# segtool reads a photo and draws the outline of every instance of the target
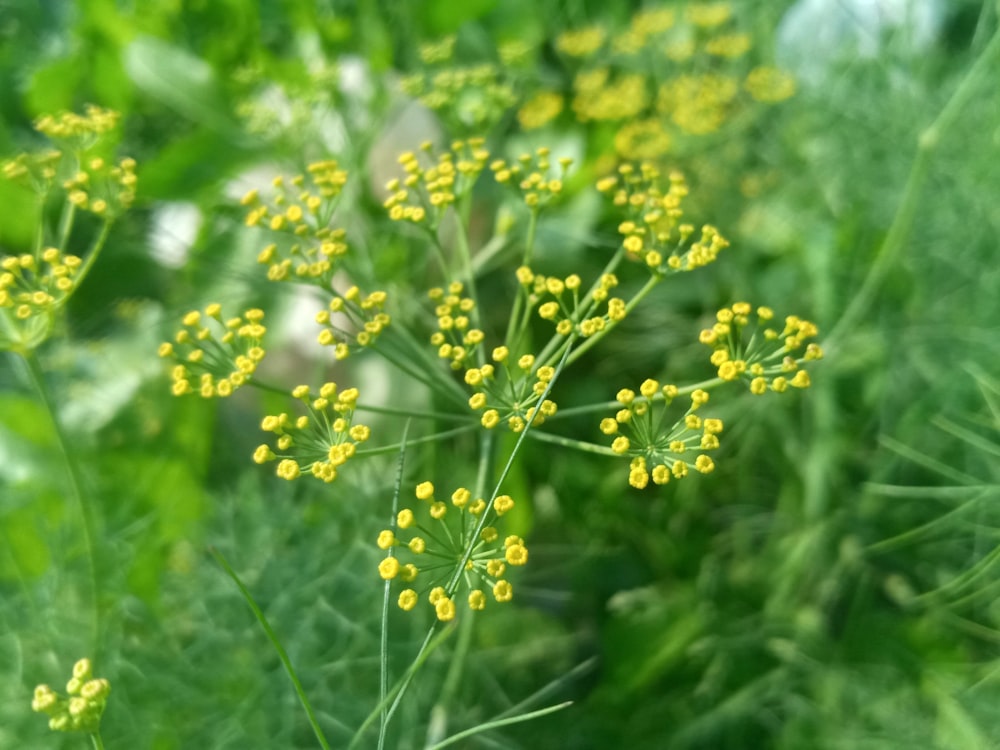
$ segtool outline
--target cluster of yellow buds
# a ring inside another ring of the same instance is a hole
[[[54,314],[65,302],[75,287],[75,278],[80,270],[82,262],[77,256],[61,254],[57,248],[46,248],[39,258],[32,254],[5,256],[0,261],[0,319],[3,323],[0,332],[0,349],[27,351],[35,348],[47,337],[54,319]]]
[[[79,141],[84,140],[88,146],[97,137],[113,130],[119,122],[120,113],[93,105],[88,105],[82,114],[70,112],[62,112],[56,115],[45,115],[37,119],[34,124],[36,130],[53,140]]]
[[[369,426],[352,423],[359,392],[354,388],[338,391],[336,383],[327,382],[314,395],[307,385],[298,385],[290,394],[302,402],[309,414],[293,417],[286,413],[265,416],[261,424],[262,431],[274,433],[277,437],[275,448],[263,443],[254,451],[253,460],[260,465],[277,459],[276,475],[287,480],[293,480],[306,472],[327,483],[334,481],[340,468],[356,453],[357,445],[368,440],[371,433]]]
[[[512,366],[510,352],[506,346],[498,346],[492,352],[492,362],[466,371],[464,381],[475,391],[468,404],[473,410],[482,411],[481,424],[487,429],[492,429],[502,423],[515,433],[521,433],[529,423],[537,426],[556,413],[557,405],[551,400],[540,400],[555,375],[555,368],[549,365],[537,366],[534,354],[523,354]],[[504,377],[497,378],[497,366]]]
[[[624,208],[629,218],[619,225],[619,233],[623,235],[622,245],[629,257],[641,261],[655,274],[660,275],[693,270],[713,262],[721,250],[728,246],[728,241],[711,225],[702,226],[699,236],[693,241],[696,231],[694,225],[680,222],[683,215],[682,203],[689,191],[682,173],[674,171],[669,174],[669,187],[665,191],[661,188],[659,170],[644,162],[637,170],[632,164],[621,165],[618,175],[604,178],[597,183],[598,190],[611,196],[614,205]]]
[[[769,66],[760,66],[750,71],[745,80],[744,87],[756,101],[769,103],[780,102],[793,96],[796,91],[796,81],[788,72]]]
[[[768,323],[775,317],[773,311],[767,307],[758,307],[755,312],[748,302],[739,302],[718,311],[713,327],[700,331],[699,340],[713,349],[710,362],[718,368],[718,376],[725,381],[744,380],[752,393],[760,396],[768,391],[783,392],[789,387],[806,388],[811,384],[808,372],[801,366],[806,362],[821,359],[824,353],[819,345],[807,340],[818,336],[818,328],[814,323],[794,316],[786,316],[783,328],[769,327]],[[755,317],[754,324],[750,325],[751,316]]]
[[[459,370],[472,356],[484,340],[483,330],[473,327],[472,318],[475,308],[475,301],[470,297],[462,297],[464,286],[460,281],[452,281],[446,290],[437,286],[428,291],[429,298],[436,303],[435,312],[439,329],[433,333],[429,342],[436,347],[440,358],[448,360],[453,370]]]
[[[574,79],[573,85],[575,94],[572,104],[572,108],[580,122],[626,120],[640,115],[649,103],[649,93],[646,77],[640,73],[626,72],[612,74],[608,68],[597,68],[579,73]]]
[[[692,25],[707,29],[718,27],[730,20],[733,14],[732,7],[729,2],[703,2],[689,4],[686,9],[686,18]]]
[[[460,487],[453,492],[449,503],[435,499],[433,483],[427,481],[416,485],[415,496],[420,502],[417,511],[406,507],[397,513],[396,528],[383,530],[378,537],[377,546],[390,553],[377,566],[382,580],[398,580],[411,585],[420,577],[420,589],[410,586],[399,592],[398,601],[399,608],[410,612],[424,595],[440,621],[451,621],[456,615],[455,595],[462,582],[468,589],[466,601],[471,610],[483,610],[488,600],[487,590],[498,603],[510,602],[514,590],[504,576],[509,566],[516,567],[527,564],[528,550],[522,538],[513,535],[502,538],[496,526],[483,525],[483,515],[493,513],[500,518],[514,507],[514,500],[508,495],[498,495],[490,507],[483,498],[474,498],[468,489]],[[408,561],[403,563],[395,554],[396,549],[406,554]],[[472,551],[462,569],[458,570],[470,545]]]
[[[428,227],[431,231],[436,229],[446,209],[469,192],[490,156],[482,138],[453,141],[450,149],[436,154],[432,142],[424,142],[420,148],[431,165],[425,168],[421,163],[420,155],[411,151],[402,153],[397,160],[407,175],[403,178],[394,178],[387,183],[386,188],[389,193],[383,204],[392,220],[409,222]]]
[[[110,691],[110,684],[106,678],[93,678],[91,661],[85,658],[76,662],[73,668],[72,675],[66,686],[67,697],[61,696],[45,683],[35,687],[31,710],[49,715],[49,727],[54,731],[95,733],[98,729]]]
[[[256,189],[249,191],[240,202],[250,209],[246,217],[246,225],[263,227],[286,236],[283,241],[269,244],[258,254],[258,262],[268,267],[268,279],[276,281],[308,281],[329,289],[337,259],[347,254],[346,231],[329,226],[348,175],[335,160],[325,160],[308,165],[307,172],[288,179],[277,177],[272,182],[274,193],[270,200],[265,200]]]
[[[572,159],[568,157],[558,158],[559,170],[557,175],[553,175],[550,160],[550,149],[540,146],[534,154],[526,153],[519,156],[516,162],[510,164],[501,158],[489,164],[496,180],[500,184],[515,186],[522,196],[525,203],[533,209],[542,207],[561,193],[568,168],[572,163]]]
[[[555,47],[559,52],[572,58],[585,58],[592,55],[601,48],[605,41],[607,35],[603,25],[593,25],[565,31],[556,36]]]
[[[662,115],[671,119],[674,124],[686,133],[700,135],[717,131],[729,117],[739,91],[739,83],[737,79],[721,73],[708,72],[681,75],[665,82],[659,88],[657,99],[657,111]]]
[[[565,103],[564,97],[560,93],[545,90],[537,92],[522,104],[517,113],[517,119],[523,130],[528,131],[538,129],[545,126],[553,120],[563,111]]]
[[[137,179],[135,172],[136,163],[134,159],[128,158],[121,159],[116,166],[102,157],[93,157],[84,162],[81,169],[63,183],[69,202],[78,209],[89,211],[101,217],[115,218],[131,206],[135,198]]]
[[[706,453],[700,453],[691,460],[690,453],[713,450],[719,447],[718,434],[724,429],[721,419],[703,418],[695,412],[710,399],[706,391],[698,389],[691,393],[690,405],[684,415],[672,423],[666,419],[666,410],[679,393],[675,385],[662,385],[654,379],[647,379],[640,386],[638,395],[630,389],[621,389],[615,397],[622,407],[614,416],[603,419],[600,424],[601,433],[614,437],[610,450],[617,454],[632,457],[628,479],[631,486],[640,489],[646,488],[651,477],[655,484],[666,484],[671,478],[680,479],[688,475],[690,467],[701,473],[710,473],[715,467],[713,460]]]
[[[657,43],[657,37],[674,27],[676,20],[676,12],[671,8],[665,7],[655,8],[642,9],[632,16],[628,27],[613,38],[613,52],[624,55],[636,54],[646,47]]]
[[[182,319],[183,327],[175,334],[174,341],[161,343],[158,352],[159,356],[174,362],[171,372],[173,393],[176,397],[195,392],[205,398],[226,397],[250,380],[265,353],[261,345],[266,328],[262,323],[264,312],[258,309],[249,309],[241,316],[223,319],[221,304],[213,303],[205,307],[204,312],[196,310],[188,312]]]
[[[40,195],[46,194],[55,181],[63,155],[61,151],[52,149],[20,154],[13,158],[4,162],[1,169],[4,178],[14,183],[19,184]]]
[[[619,284],[615,274],[604,273],[587,293],[581,297],[581,278],[574,273],[562,279],[535,274],[528,266],[521,266],[516,273],[519,282],[529,293],[529,305],[538,304],[538,313],[541,318],[555,323],[556,333],[562,336],[567,336],[574,332],[585,339],[599,333],[623,320],[627,314],[627,304],[623,299],[609,296],[609,291]],[[554,298],[548,301],[540,302],[548,297]],[[604,306],[604,312],[598,312]]]
[[[419,55],[423,63],[428,64],[433,64],[451,61],[454,54],[454,50],[457,37],[453,34],[434,41],[421,44],[419,48]]]
[[[379,335],[391,322],[391,318],[384,310],[387,297],[385,291],[375,291],[363,297],[358,286],[352,286],[341,296],[335,296],[330,302],[327,310],[322,310],[314,317],[318,324],[325,326],[318,336],[318,341],[321,345],[333,347],[335,358],[341,360],[347,358],[351,351],[351,342],[360,347],[373,345]],[[353,326],[353,332],[343,328],[345,324]],[[334,317],[340,315],[341,319]]]

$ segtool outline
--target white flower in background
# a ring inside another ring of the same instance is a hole
[[[203,217],[196,204],[188,202],[166,202],[156,206],[153,211],[149,242],[153,258],[163,266],[170,268],[179,268],[186,262],[191,248],[202,225]]]

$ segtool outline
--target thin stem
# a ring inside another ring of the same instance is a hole
[[[209,552],[237,586],[265,633],[278,655],[292,683],[320,745],[325,750],[330,750],[330,746],[322,732],[307,696],[287,653],[281,644],[276,634],[262,611],[253,598],[249,591],[223,556],[216,548],[210,547]]]
[[[487,505],[487,509],[481,514],[479,521],[474,531],[470,536],[470,541],[456,567],[455,572],[445,588],[449,597],[453,594],[471,556],[476,542],[479,538],[483,529],[491,518],[493,503],[513,465],[514,461],[527,437],[532,431],[534,420],[529,420],[524,429],[520,434],[514,448],[496,482]],[[539,398],[539,403],[543,403],[548,396],[564,369],[567,357],[572,348],[573,337],[570,337],[567,347],[553,377],[548,383],[545,389]]]
[[[473,423],[447,431],[435,433],[430,435],[412,439],[408,441],[408,445],[415,445],[423,443],[439,441],[449,437],[470,432],[479,428],[479,423]],[[356,455],[378,455],[393,452],[397,450],[402,446],[401,442],[369,449],[361,449],[356,451]]]
[[[93,242],[81,267],[74,278],[74,287],[79,287],[89,273],[101,251],[108,236],[113,222],[107,219],[102,225],[100,232]]]
[[[380,683],[379,702],[383,707],[386,703],[388,692],[389,668],[388,633],[388,623],[390,603],[391,581],[386,579],[384,586],[381,620],[380,645]],[[402,481],[407,440],[410,424],[409,420],[405,423],[400,446],[389,527],[395,532],[400,489]],[[378,750],[383,750],[388,726],[388,717],[387,708],[381,710],[378,743]],[[387,556],[393,556],[393,551],[391,547],[387,550]]]
[[[528,293],[524,286],[519,284],[517,293],[511,313],[508,325],[507,333],[504,340],[507,347],[513,347],[515,343],[514,336],[518,319],[521,313],[521,309],[526,300]],[[525,243],[524,253],[522,257],[522,266],[529,266],[532,258],[538,218],[538,210],[531,210]]]
[[[90,737],[95,750],[104,750],[104,745],[99,731],[90,734]]]
[[[554,415],[545,420],[549,422],[562,418],[604,411],[621,409],[622,404],[616,400],[603,402],[576,407],[561,409]],[[712,388],[727,382],[718,377],[678,388],[677,396],[685,395],[700,389],[705,390]],[[664,397],[660,392],[649,399],[639,396],[634,400],[639,401],[646,400],[654,402],[662,401]]]
[[[537,431],[532,433],[532,438],[540,441],[554,444],[598,455],[619,458],[621,454],[616,453],[608,447],[574,439]]]
[[[83,494],[82,470],[59,418],[52,395],[45,381],[45,375],[36,355],[32,349],[22,353],[34,386],[47,412],[54,429],[58,444],[64,460],[70,482],[70,492],[81,520],[91,589],[91,652],[98,656],[101,632],[101,621],[97,575],[94,522],[92,509]]]
[[[490,721],[455,734],[443,741],[432,746],[427,750],[438,750],[451,745],[458,741],[482,732],[538,718],[564,709],[572,705],[574,701],[565,701],[565,702],[527,713],[512,717]]]
[[[608,324],[600,331],[589,338],[575,350],[567,361],[567,365],[572,364],[613,330],[618,326],[620,320],[609,320]],[[646,283],[634,297],[626,304],[625,313],[626,317],[638,303],[642,301],[657,284],[662,281],[662,277],[653,275],[648,279]]]

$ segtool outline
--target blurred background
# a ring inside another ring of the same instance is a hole
[[[40,351],[99,516],[100,605],[109,624],[95,670],[113,683],[102,731],[107,748],[306,748],[316,744],[279,661],[235,589],[205,550],[222,550],[266,612],[298,670],[332,745],[343,747],[377,701],[380,592],[374,538],[388,519],[396,458],[359,459],[332,485],[281,481],[251,461],[261,415],[282,409],[275,396],[245,391],[226,401],[172,398],[156,349],[186,311],[212,302],[268,309],[267,381],[293,386],[305,374],[363,385],[362,401],[429,409],[429,396],[370,354],[336,363],[317,345],[309,295],[267,281],[255,259],[266,239],[244,226],[243,193],[322,158],[336,158],[351,175],[336,219],[359,257],[349,275],[415,301],[437,282],[423,240],[389,223],[381,203],[398,154],[424,141],[481,135],[493,153],[508,157],[543,144],[576,160],[562,200],[539,222],[536,264],[541,273],[596,275],[619,242],[616,215],[591,187],[623,158],[648,158],[688,176],[691,221],[715,223],[732,244],[714,265],[665,283],[558,385],[561,408],[603,401],[649,377],[684,384],[714,375],[696,335],[719,307],[743,299],[817,322],[826,353],[807,391],[767,399],[731,392],[717,401],[727,426],[714,473],[639,492],[628,487],[625,464],[542,443],[531,443],[505,491],[528,502],[518,522],[533,552],[513,606],[482,612],[459,688],[441,705],[451,732],[485,721],[530,698],[532,707],[573,699],[570,709],[458,743],[468,748],[1000,748],[1000,368],[1000,204],[997,5],[976,0],[807,0],[713,4],[513,0],[315,1],[81,0],[77,3],[0,0],[0,157],[41,146],[34,118],[92,103],[122,112],[119,152],[138,160],[137,205],[116,224],[98,263],[69,306],[64,329]],[[58,685],[86,648],[86,567],[55,438],[17,357],[0,352],[0,748],[82,747],[83,738],[52,734],[29,706],[38,682]],[[523,207],[485,184],[477,193],[471,229],[474,246],[508,233],[511,247],[478,267],[485,318],[500,331],[509,311],[512,267],[528,216]],[[714,73],[741,82],[759,65],[781,69],[795,81],[790,98],[732,94],[707,121],[684,119],[670,97],[683,75]],[[434,655],[397,717],[392,747],[422,748],[448,666],[448,644]],[[30,193],[0,180],[0,252],[30,250],[41,215]],[[455,486],[474,475],[474,446],[460,443],[415,449],[407,458],[406,480],[453,476]],[[430,621],[393,612],[393,664],[397,675],[413,657]],[[586,74],[601,69],[610,102],[630,101],[625,80],[639,81],[636,111],[605,111],[584,101]],[[553,432],[599,443],[599,414],[552,422]],[[664,22],[663,8],[691,19],[689,5],[725,16],[718,26]],[[696,45],[724,33],[745,52],[704,57]],[[591,27],[603,35],[598,50],[583,55],[564,34]],[[387,444],[399,440],[401,421],[379,416],[367,420]],[[74,239],[81,253],[97,228],[83,223]]]

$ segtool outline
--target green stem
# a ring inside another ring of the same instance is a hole
[[[251,609],[278,655],[292,683],[320,745],[325,750],[330,750],[330,746],[325,737],[319,725],[314,712],[305,693],[304,689],[286,652],[264,614],[236,573],[217,549],[210,547],[209,552],[237,586],[248,605]]]
[[[104,750],[104,745],[101,737],[99,731],[89,734],[94,748],[94,750]]]
[[[449,430],[418,438],[410,439],[408,445],[414,445],[423,443],[440,441],[453,436],[470,432],[480,428],[479,422]],[[369,449],[363,449],[357,450],[355,455],[376,455],[394,452],[402,447],[401,442]]]
[[[380,632],[380,683],[379,702],[381,706],[386,706],[388,691],[389,669],[388,628],[391,588],[391,580],[386,580],[384,585]],[[400,446],[395,485],[393,495],[391,516],[389,520],[389,528],[395,531],[400,489],[401,489],[407,440],[410,424],[409,420],[405,423]],[[386,733],[388,728],[388,715],[387,708],[383,708],[380,714],[380,721],[378,743],[378,750],[384,750]],[[393,556],[393,550],[390,546],[386,556]]]
[[[481,514],[478,524],[470,537],[470,541],[457,565],[454,573],[445,588],[448,596],[452,596],[471,556],[476,542],[480,537],[482,530],[492,518],[493,503],[513,465],[514,461],[526,439],[533,430],[533,420],[530,420],[520,434],[512,452],[498,478],[492,492],[485,511]],[[572,348],[573,337],[571,335],[566,349],[553,377],[548,383],[546,388],[540,396],[538,402],[544,402],[564,370],[567,357]]]
[[[473,307],[469,314],[473,328],[481,329],[480,306],[472,266],[471,251],[468,239],[467,230],[468,200],[472,196],[468,195],[463,198],[463,206],[461,211],[455,210],[456,235],[458,254],[469,297],[473,300]],[[486,363],[484,347],[480,346],[477,349],[477,360],[480,367]]]
[[[532,437],[537,440],[554,444],[598,455],[611,457],[620,458],[621,454],[616,453],[607,447],[574,439],[537,431],[532,433]]]
[[[79,287],[89,273],[101,251],[108,236],[113,222],[107,219],[102,225],[100,232],[93,242],[81,267],[75,276],[73,282],[75,287]]]
[[[525,288],[519,284],[517,293],[511,313],[508,325],[507,333],[504,340],[507,347],[515,347],[515,331],[522,307],[527,298],[528,292]],[[534,244],[537,226],[538,210],[531,210],[522,260],[522,266],[530,266],[533,254]]]
[[[91,651],[98,659],[101,631],[101,621],[96,559],[94,521],[92,509],[83,494],[82,470],[58,415],[52,395],[47,386],[43,370],[34,351],[29,350],[22,353],[35,388],[47,412],[54,429],[58,444],[64,460],[70,482],[70,491],[80,517],[84,539],[91,590]]]
[[[964,107],[974,96],[980,83],[996,75],[992,59],[1000,53],[1000,30],[998,30],[975,62],[932,124],[922,132],[918,139],[916,152],[900,203],[887,234],[878,250],[862,285],[824,343],[828,350],[833,351],[842,337],[852,329],[871,308],[881,284],[902,250],[919,210],[920,192],[928,173],[932,155],[939,146],[943,134],[948,133],[961,115]]]
[[[567,361],[567,365],[572,364],[613,330],[616,328],[620,321],[613,320],[609,320],[608,324],[602,330],[590,337],[576,349]],[[626,317],[638,303],[642,301],[657,284],[662,281],[662,277],[653,275],[626,306],[625,313]]]

